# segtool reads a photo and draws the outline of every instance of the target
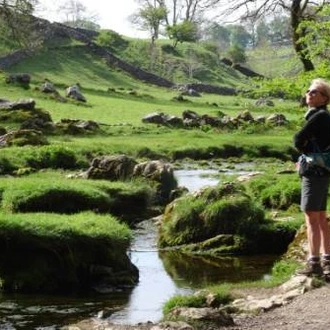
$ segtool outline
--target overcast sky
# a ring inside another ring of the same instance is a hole
[[[99,18],[97,22],[101,27],[101,28],[113,30],[123,35],[131,37],[145,37],[149,36],[145,32],[141,32],[131,25],[131,23],[127,20],[128,16],[135,12],[137,8],[137,3],[133,0],[78,0],[86,7],[88,12],[98,15]],[[38,12],[38,16],[41,16],[51,21],[56,21],[63,20],[65,17],[58,12],[58,8],[62,1],[54,0],[41,0],[42,12]]]

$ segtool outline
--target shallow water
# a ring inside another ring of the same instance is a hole
[[[214,258],[206,257],[191,257],[175,252],[158,252],[156,246],[157,227],[152,220],[146,220],[139,225],[135,232],[135,237],[129,253],[130,258],[140,271],[140,281],[132,291],[124,293],[120,292],[99,296],[71,297],[49,296],[13,295],[0,295],[0,330],[25,329],[52,330],[91,317],[101,317],[118,324],[134,324],[148,321],[157,322],[162,316],[162,306],[172,295],[191,293],[204,285],[225,282],[235,282],[260,279],[267,275],[277,257],[273,256],[231,257]],[[179,185],[185,186],[191,191],[198,189],[206,185],[214,185],[218,183],[217,170],[186,170],[175,172],[177,176]]]

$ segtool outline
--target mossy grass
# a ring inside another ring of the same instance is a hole
[[[299,205],[300,201],[300,179],[296,172],[290,173],[284,173],[275,175],[269,172],[261,176],[257,176],[249,181],[246,185],[248,190],[264,207],[269,209],[286,210],[294,205]]]
[[[67,178],[68,172],[49,171],[35,173],[19,178],[10,177],[2,178],[0,185],[1,197],[1,209],[11,213],[28,212],[38,212],[63,213],[70,214],[88,210],[100,213],[111,213],[132,224],[137,219],[142,218],[151,204],[152,188],[145,182],[138,180],[132,180],[125,182],[118,181],[112,182],[101,180],[90,180],[79,178]],[[135,214],[135,218],[131,220],[132,214]],[[131,205],[129,209],[124,205]]]
[[[85,240],[95,241],[95,244],[102,242],[106,244],[121,244],[127,247],[132,237],[132,233],[128,226],[118,221],[118,219],[111,215],[102,215],[90,211],[86,212],[82,212],[70,215],[51,213],[25,213],[9,214],[5,212],[0,213],[1,242],[14,240],[24,236],[25,243],[35,240],[50,241],[60,244],[68,244],[72,241]]]
[[[39,213],[11,214],[0,212],[0,245],[1,249],[0,264],[1,289],[7,292],[17,291],[31,293],[56,293],[63,292],[67,293],[92,291],[92,287],[96,285],[102,276],[95,268],[100,264],[104,268],[108,267],[108,271],[103,274],[103,280],[109,285],[117,285],[121,284],[129,285],[136,281],[136,273],[127,257],[126,252],[132,238],[132,233],[128,226],[120,222],[111,215],[98,215],[93,212],[84,212],[72,215],[62,215],[51,213]]]

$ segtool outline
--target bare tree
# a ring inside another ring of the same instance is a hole
[[[90,27],[97,26],[95,22],[97,21],[98,17],[96,14],[90,13],[85,5],[81,1],[77,0],[62,0],[59,4],[58,11],[62,13],[66,17],[62,21],[63,23],[73,27],[86,27],[86,25]]]
[[[135,0],[141,7],[139,10],[147,8],[152,8],[156,9],[158,8],[162,8],[166,9],[166,14],[163,21],[166,27],[174,26],[185,21],[192,22],[196,23],[201,21],[204,13],[211,9],[218,0]]]

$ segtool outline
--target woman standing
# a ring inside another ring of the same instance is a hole
[[[302,175],[301,180],[301,209],[304,213],[307,230],[308,250],[308,258],[306,267],[297,271],[297,274],[311,276],[330,276],[330,231],[326,216],[328,191],[330,180],[330,172],[321,168],[318,168],[310,173]],[[321,152],[330,147],[330,114],[327,109],[330,99],[330,84],[322,79],[319,78],[312,81],[310,86],[306,93],[306,102],[308,109],[305,115],[306,122],[299,132],[294,137],[294,146],[302,153],[306,153],[313,152],[316,144]]]

